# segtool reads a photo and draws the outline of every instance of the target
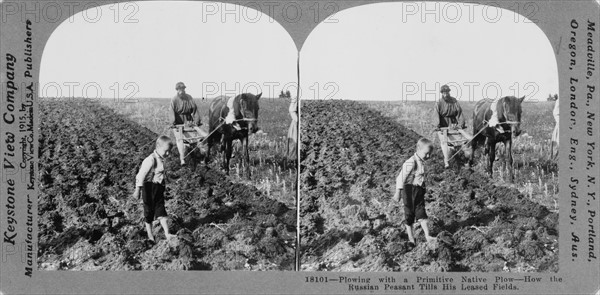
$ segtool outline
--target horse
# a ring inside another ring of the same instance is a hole
[[[499,99],[496,106],[499,125],[502,130],[502,133],[495,127],[489,127],[488,122],[492,115],[491,106],[494,100],[488,99],[481,100],[476,103],[473,113],[473,132],[475,135],[471,143],[472,152],[470,158],[469,164],[473,165],[474,156],[478,145],[485,144],[485,153],[489,158],[487,172],[491,178],[493,174],[493,163],[496,157],[496,144],[502,142],[504,146],[503,169],[508,163],[509,181],[514,183],[512,149],[512,140],[521,134],[522,130],[520,129],[522,110],[521,105],[525,98],[525,96],[519,98],[512,96],[507,96]]]
[[[248,138],[250,134],[259,131],[258,122],[259,100],[262,94],[255,95],[250,93],[244,93],[238,95],[233,98],[233,110],[230,110],[227,104],[230,97],[224,96],[218,96],[211,101],[209,109],[209,136],[207,140],[207,150],[205,160],[206,165],[210,160],[210,151],[212,146],[217,143],[221,144],[220,150],[223,154],[223,160],[222,167],[227,175],[229,175],[229,165],[232,154],[233,140],[238,139],[241,141],[244,152],[245,172],[248,179],[250,178],[250,160],[248,148]],[[231,124],[225,124],[225,118],[230,111],[234,112],[235,120],[241,128],[238,130]]]

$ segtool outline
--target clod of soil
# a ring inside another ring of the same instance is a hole
[[[449,271],[522,271],[556,272],[558,268],[558,215],[545,207],[531,201],[515,189],[493,185],[486,175],[456,166],[449,170],[444,169],[441,151],[437,151],[426,163],[428,175],[427,180],[426,208],[430,221],[430,229],[438,241],[427,243],[420,227],[416,227],[417,246],[413,249],[408,248],[402,205],[391,200],[395,187],[395,179],[403,162],[413,154],[416,143],[420,136],[414,132],[360,103],[347,101],[312,101],[303,103],[301,127],[301,200],[300,205],[303,270],[372,271],[413,271],[426,272]]]
[[[166,163],[168,175],[166,210],[170,218],[170,232],[178,234],[176,238],[167,241],[159,224],[154,225],[156,244],[149,243],[146,239],[141,201],[131,197],[138,167],[143,159],[151,153],[158,135],[116,114],[112,110],[98,104],[75,102],[41,102],[40,166],[41,192],[38,203],[39,221],[39,268],[49,270],[288,270],[293,270],[296,214],[282,203],[270,199],[251,186],[231,182],[219,171],[204,167],[193,169],[179,166],[177,151]]]

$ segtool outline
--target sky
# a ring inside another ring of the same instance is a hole
[[[40,70],[40,95],[50,97],[156,98],[169,98],[175,95],[175,85],[179,80],[186,84],[188,93],[195,97],[214,97],[222,94],[229,95],[243,91],[255,93],[263,91],[263,97],[269,97],[269,92],[275,92],[275,97],[283,89],[289,88],[295,91],[297,79],[297,50],[291,37],[279,24],[266,15],[252,9],[235,5],[205,2],[148,1],[102,7],[77,14],[61,24],[51,36],[44,50]],[[234,12],[229,14],[221,13],[226,10]]]
[[[527,100],[545,100],[548,94],[558,93],[558,73],[552,46],[539,28],[522,16],[506,10],[484,6],[441,2],[403,2],[370,4],[340,11],[314,29],[300,51],[301,99],[420,100],[433,101],[439,97],[439,86],[449,84],[452,90],[451,94],[461,100],[476,100],[511,95],[526,96]],[[76,14],[57,28],[46,45],[42,59],[40,79],[42,96],[126,98],[171,97],[175,94],[174,84],[179,81],[186,83],[188,93],[197,98],[248,92],[264,92],[264,96],[277,96],[282,89],[295,93],[297,51],[292,39],[282,26],[268,16],[247,7],[210,2],[148,1],[106,6]]]
[[[411,3],[387,3],[371,4],[340,11],[331,19],[318,25],[311,33],[301,49],[300,59],[302,99],[406,100],[423,100],[432,101],[439,97],[439,86],[449,84],[452,90],[450,94],[461,100],[477,100],[511,95],[520,96],[525,95],[527,100],[545,100],[549,93],[558,93],[558,73],[553,48],[541,29],[522,16],[503,9],[460,4],[415,2]]]

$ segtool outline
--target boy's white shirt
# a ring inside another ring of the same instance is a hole
[[[404,185],[410,176],[413,175],[413,179],[411,179],[411,184],[416,185],[422,185],[424,180],[424,169],[422,160],[417,159],[414,157],[418,157],[416,153],[403,163],[402,168],[396,179],[396,190],[404,189]],[[418,170],[414,171],[415,167]]]
[[[164,179],[164,163],[162,158],[155,150],[153,153],[144,159],[140,167],[140,169],[136,176],[136,187],[142,187],[147,175],[147,174],[151,172],[154,165],[154,157],[156,160],[156,165],[154,168],[154,176],[151,182],[158,183],[162,183]]]

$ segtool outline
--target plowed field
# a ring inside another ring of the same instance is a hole
[[[523,271],[556,272],[558,268],[558,214],[531,200],[515,189],[493,184],[485,174],[456,166],[449,170],[444,170],[441,152],[438,148],[426,163],[427,179],[426,209],[430,220],[430,229],[438,241],[426,244],[421,228],[416,229],[417,246],[410,251],[403,221],[404,215],[401,204],[392,202],[396,177],[403,162],[414,153],[414,148],[419,135],[361,103],[346,101],[303,101],[301,135],[301,200],[300,205],[303,270],[363,271],[413,271],[426,272],[449,271]]]
[[[159,225],[154,226],[157,242],[154,246],[146,242],[141,201],[131,197],[139,164],[153,149],[154,142],[158,135],[99,104],[70,101],[68,102],[41,102],[40,167],[41,193],[39,197],[39,245],[38,262],[40,269],[48,270],[293,270],[296,214],[282,203],[269,198],[252,186],[232,182],[217,169],[200,167],[193,171],[179,165],[176,148],[166,164],[168,175],[166,209],[170,219],[170,231],[178,236],[167,242]]]

